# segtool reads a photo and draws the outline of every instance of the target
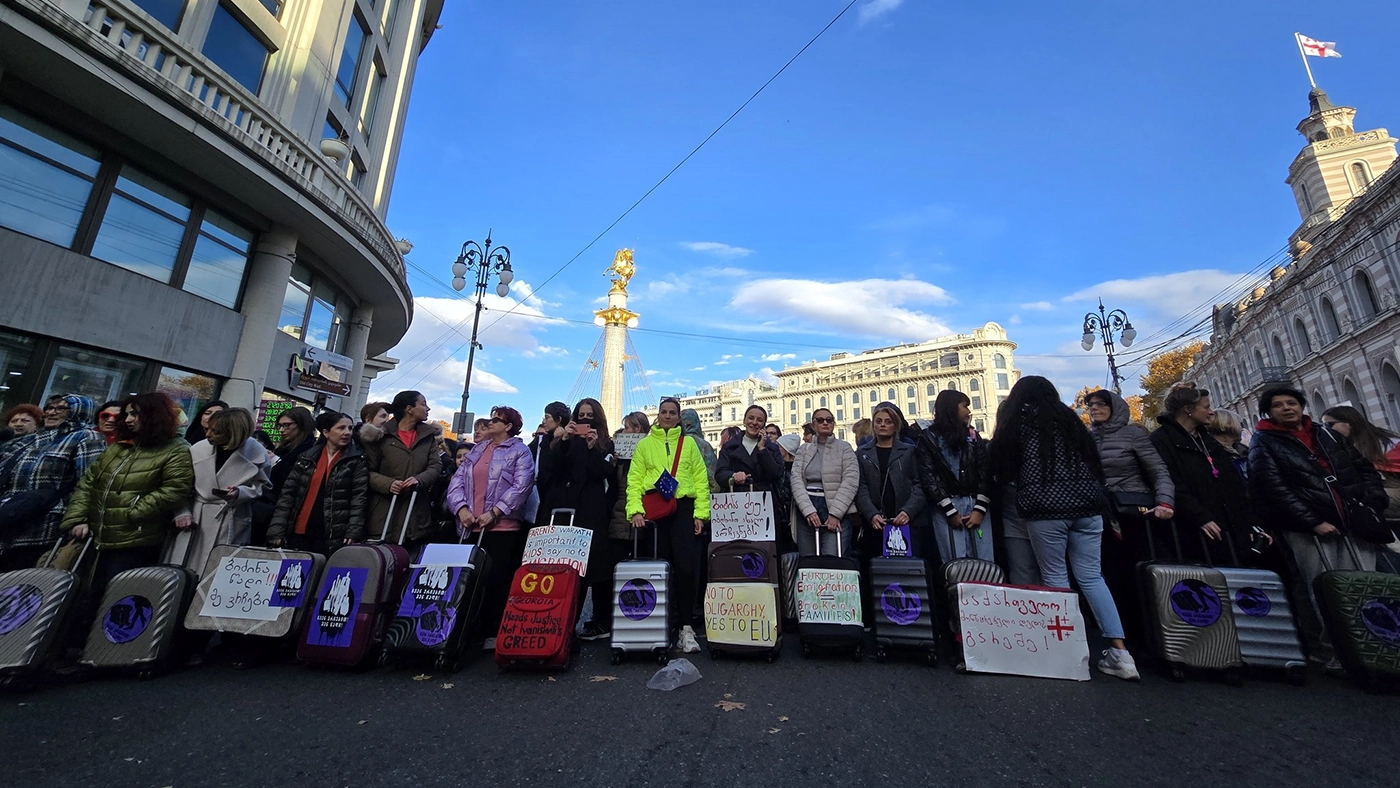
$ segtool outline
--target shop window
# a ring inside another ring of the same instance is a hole
[[[97,258],[164,283],[169,283],[175,268],[191,211],[188,197],[129,166],[124,166],[106,211],[91,254]]]
[[[26,393],[33,384],[34,341],[30,337],[0,331],[0,411],[7,410],[26,401]]]
[[[98,151],[7,106],[0,105],[0,226],[65,247],[71,247],[100,166]]]
[[[218,383],[215,378],[170,367],[163,367],[160,372],[156,390],[168,395],[188,418],[192,418],[208,402],[214,399]]]
[[[139,393],[146,369],[144,361],[73,346],[60,346],[40,396],[36,401],[42,402],[52,395],[76,394],[90,397],[97,404],[110,400],[121,399]]]
[[[252,244],[254,234],[213,211],[207,211],[195,243],[183,286],[185,290],[231,308],[236,304]]]
[[[219,3],[215,9],[213,18],[202,49],[203,55],[253,94],[258,94],[269,54],[268,48],[248,27],[243,21],[232,13],[225,4]]]

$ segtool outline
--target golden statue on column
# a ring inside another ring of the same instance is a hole
[[[601,369],[601,403],[610,424],[620,426],[623,414],[624,365],[627,360],[627,329],[636,327],[640,315],[627,309],[628,295],[626,287],[636,272],[632,250],[624,248],[617,251],[611,266],[604,271],[612,282],[606,308],[595,312],[595,323],[604,329]]]

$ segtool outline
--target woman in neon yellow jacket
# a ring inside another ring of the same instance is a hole
[[[672,566],[672,599],[681,624],[676,643],[685,654],[700,651],[693,627],[693,617],[700,565],[701,533],[710,516],[709,479],[705,463],[694,441],[685,439],[680,424],[680,402],[672,397],[660,400],[657,423],[635,448],[628,474],[626,510],[634,528],[644,528],[647,520],[643,503],[643,495],[656,490],[663,474],[674,475],[677,485],[673,497],[676,503],[675,512],[656,520],[660,551]]]

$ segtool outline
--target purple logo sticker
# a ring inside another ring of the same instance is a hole
[[[277,581],[268,603],[270,607],[299,607],[305,598],[306,586],[311,573],[312,560],[307,559],[284,559],[279,569]]]
[[[1237,608],[1245,615],[1251,617],[1265,617],[1271,612],[1272,603],[1265,592],[1261,589],[1253,587],[1243,587],[1236,592],[1235,599]]]
[[[900,526],[887,524],[884,529],[884,539],[883,552],[885,557],[911,557],[910,525]]]
[[[344,648],[350,645],[354,629],[354,623],[361,601],[368,572],[368,568],[346,568],[330,571],[323,583],[324,593],[317,602],[305,639],[308,645]]]
[[[763,554],[759,552],[748,552],[743,555],[740,560],[741,568],[745,576],[751,579],[756,579],[764,577],[766,572],[766,560]]]
[[[890,621],[899,626],[907,626],[917,621],[921,614],[923,606],[918,594],[906,592],[899,583],[893,583],[886,587],[881,596],[881,605],[886,616]]]
[[[1392,598],[1373,598],[1362,604],[1359,611],[1363,623],[1367,630],[1390,646],[1400,648],[1400,599]]]
[[[1180,581],[1174,585],[1169,595],[1171,608],[1184,622],[1192,626],[1204,628],[1213,625],[1222,614],[1222,604],[1219,596],[1213,587],[1197,579],[1191,578]]]
[[[42,593],[38,587],[26,584],[10,586],[0,589],[0,635],[6,635],[22,626],[32,619],[40,609],[43,599]]]
[[[646,619],[654,612],[657,602],[657,593],[655,588],[647,579],[635,578],[625,582],[618,594],[618,606],[623,615],[630,620],[639,621]]]
[[[144,597],[132,595],[122,598],[109,607],[103,617],[102,626],[104,635],[111,643],[122,644],[130,642],[140,636],[147,628],[152,620],[153,606],[149,600]]]
[[[451,604],[452,596],[462,570],[458,567],[431,565],[415,569],[396,615],[414,619],[416,637],[422,645],[432,647],[444,642],[452,632],[457,611]]]

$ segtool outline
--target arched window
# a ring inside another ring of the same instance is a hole
[[[1301,350],[1300,356],[1305,356],[1312,353],[1312,349],[1305,325],[1300,318],[1295,318],[1293,328],[1296,342]]]
[[[819,407],[827,407],[827,397],[823,396],[819,398]]]
[[[860,396],[859,392],[853,392],[851,400],[852,404],[859,404],[860,400]]]
[[[1314,390],[1310,405],[1312,412],[1316,414],[1320,414],[1327,409],[1321,390]]]
[[[869,401],[871,405],[876,404],[879,400],[878,390],[871,390],[870,392]]]
[[[1342,392],[1344,397],[1348,400],[1350,405],[1360,412],[1364,416],[1366,416],[1366,410],[1360,394],[1356,386],[1350,378],[1345,378],[1343,382]]]
[[[1300,181],[1298,185],[1298,195],[1306,212],[1310,214],[1314,212],[1313,204],[1308,190],[1306,184]]]
[[[896,391],[893,387],[889,387],[887,391],[887,400],[893,402],[896,398]]]
[[[1006,359],[1003,354],[998,353],[993,356],[993,366],[997,369],[1005,369],[1007,366]]]
[[[1363,318],[1373,317],[1379,313],[1379,305],[1369,275],[1363,270],[1358,270],[1353,277],[1353,281],[1357,297],[1357,301],[1360,313]]]
[[[811,407],[811,398],[809,397],[804,399],[804,407],[810,409]]]
[[[937,390],[935,384],[930,383],[926,387],[926,392],[927,396],[934,396]]]
[[[1288,359],[1285,354],[1284,347],[1278,335],[1274,334],[1271,338],[1271,352],[1273,363],[1279,366],[1283,366],[1288,363]]]
[[[916,390],[914,386],[911,385],[907,387],[906,394],[906,398],[912,400],[916,395]]]
[[[1382,398],[1392,431],[1400,426],[1400,372],[1392,364],[1386,362],[1382,364],[1381,376]]]
[[[1350,168],[1353,184],[1353,192],[1360,192],[1368,187],[1371,181],[1370,172],[1365,162],[1358,161],[1351,164]]]
[[[1322,330],[1325,336],[1323,338],[1325,342],[1332,342],[1339,338],[1341,334],[1340,326],[1334,306],[1330,299],[1325,296],[1320,299],[1319,306],[1322,322]]]
[[[1254,357],[1256,368],[1256,370],[1262,370],[1265,365],[1263,355],[1257,347],[1254,351]]]
[[[980,390],[980,384],[978,379],[974,378],[969,380],[968,385],[968,391],[972,392],[976,392]]]
[[[842,395],[835,395],[835,405],[840,407],[843,403]]]
[[[958,391],[958,384],[956,380],[950,380],[947,385],[947,389],[953,391]]]

